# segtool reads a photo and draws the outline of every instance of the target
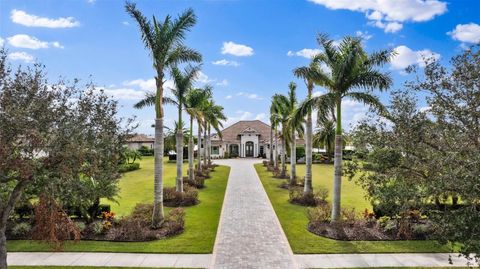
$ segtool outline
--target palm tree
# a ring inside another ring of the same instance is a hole
[[[335,121],[334,121],[330,119],[321,119],[321,121],[319,117],[318,123],[319,127],[313,137],[315,144],[325,147],[327,155],[330,157],[333,156],[334,152],[335,134],[336,136],[335,125]]]
[[[183,127],[182,114],[186,100],[186,95],[188,91],[191,87],[200,69],[199,65],[195,67],[189,66],[182,72],[176,67],[172,67],[172,76],[175,84],[175,88],[171,90],[174,96],[175,96],[178,113],[178,121]],[[183,192],[183,176],[182,172],[183,160],[183,151],[184,141],[182,129],[178,128],[176,136],[176,191],[179,192]]]
[[[188,171],[189,180],[191,181],[195,180],[194,163],[194,152],[193,129],[193,123],[194,119],[200,121],[203,117],[203,109],[204,105],[211,96],[211,87],[207,85],[204,89],[191,89],[187,92],[186,97],[185,104],[186,110],[190,117],[189,135],[188,152],[189,156],[188,157],[189,162]],[[200,147],[200,135],[197,140],[198,146],[198,150]],[[200,129],[200,123],[198,128]]]
[[[308,99],[303,102],[299,114],[305,115],[308,110],[314,107],[323,112],[324,116],[327,112],[336,111],[334,119],[336,122],[335,134],[334,175],[334,184],[332,214],[332,222],[338,221],[340,217],[341,188],[342,166],[342,143],[343,145],[341,116],[342,110],[342,102],[343,98],[348,98],[365,104],[382,111],[385,109],[378,98],[370,94],[369,91],[376,89],[383,91],[389,88],[392,84],[392,80],[389,73],[383,73],[375,68],[381,67],[390,61],[394,54],[392,50],[384,50],[368,54],[364,51],[360,38],[352,37],[345,37],[338,46],[334,45],[334,41],[324,34],[319,34],[317,40],[323,51],[314,57],[313,61],[319,65],[324,65],[329,69],[328,71],[319,69],[317,76],[314,81],[318,85],[329,89],[326,94]]]
[[[280,173],[280,177],[285,177],[286,175],[285,153],[286,147],[286,140],[288,136],[286,126],[288,119],[289,114],[287,106],[288,98],[283,95],[279,94],[275,94],[272,99],[272,106],[274,106],[274,110],[275,114],[273,114],[275,119],[278,124],[282,126],[282,130],[279,135],[282,143],[282,148],[280,154],[280,159],[281,164]],[[276,147],[277,149],[277,144]]]
[[[228,120],[223,111],[223,107],[215,104],[214,100],[210,100],[206,105],[204,112],[205,120],[205,131],[207,135],[205,135],[205,139],[207,148],[206,153],[206,159],[209,162],[205,165],[211,165],[211,128],[213,128],[221,139],[222,134],[221,133],[221,129],[223,125],[221,121]]]
[[[304,187],[304,193],[309,193],[313,192],[312,177],[312,135],[313,131],[312,120],[312,109],[307,109],[306,122],[305,144],[306,152],[306,169]],[[319,78],[318,65],[312,61],[309,66],[299,67],[293,70],[294,75],[299,78],[303,79],[306,85],[307,89],[307,99],[310,99],[312,97],[314,86],[314,81]]]
[[[275,170],[278,169],[278,130],[277,130],[279,123],[279,117],[277,109],[276,98],[274,95],[272,98],[270,109],[270,120],[271,126],[270,153],[271,157],[273,153],[273,163]],[[273,145],[273,137],[272,133],[274,133],[275,139],[275,145]]]
[[[125,5],[126,11],[138,24],[141,34],[141,38],[153,61],[153,66],[156,72],[156,78],[155,111],[156,115],[155,122],[155,136],[154,155],[155,161],[154,184],[154,207],[152,217],[152,228],[159,228],[162,224],[164,220],[163,199],[163,121],[164,117],[163,102],[165,71],[178,64],[192,61],[196,62],[200,62],[202,58],[198,52],[192,49],[187,47],[183,44],[186,34],[196,23],[196,17],[192,9],[188,9],[175,19],[173,19],[168,14],[161,23],[153,15],[153,20],[149,21],[136,7],[136,4],[127,1]]]
[[[278,119],[282,126],[282,130],[281,134],[282,138],[282,166],[281,175],[283,178],[286,174],[285,157],[285,151],[287,147],[287,143],[289,143],[291,152],[290,155],[291,162],[290,184],[295,186],[296,182],[296,158],[295,154],[296,148],[296,134],[298,131],[301,135],[303,132],[302,120],[293,121],[293,117],[294,113],[297,108],[296,87],[295,83],[291,82],[289,85],[289,89],[288,96],[277,94],[274,97],[274,101],[275,111],[277,111]]]

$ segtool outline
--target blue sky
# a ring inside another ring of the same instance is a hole
[[[267,122],[270,97],[275,93],[286,93],[289,81],[296,81],[299,98],[304,98],[306,90],[303,82],[294,78],[291,71],[296,67],[308,64],[308,57],[318,49],[315,39],[317,32],[327,33],[336,41],[346,35],[362,35],[367,51],[389,48],[397,49],[398,55],[385,70],[392,73],[397,89],[407,77],[401,70],[409,64],[419,64],[423,55],[432,55],[447,63],[449,58],[471,44],[480,41],[480,18],[477,13],[480,8],[480,2],[473,0],[459,0],[447,2],[442,0],[240,0],[218,1],[154,0],[138,2],[137,7],[149,17],[154,14],[161,19],[167,14],[175,15],[191,6],[198,17],[198,23],[187,36],[187,44],[202,53],[204,60],[202,72],[196,83],[200,86],[206,83],[213,85],[216,102],[224,106],[229,119],[226,126],[240,119],[260,119]],[[86,83],[91,79],[121,103],[121,116],[129,117],[135,115],[140,125],[138,132],[152,134],[153,109],[136,110],[131,107],[144,93],[154,89],[152,64],[140,40],[137,24],[124,12],[124,1],[89,0],[49,1],[0,0],[0,41],[9,51],[12,63],[26,65],[38,61],[46,65],[50,79],[55,80],[60,77],[79,78]],[[344,106],[344,120],[348,126],[365,115],[366,108],[357,103],[347,100]],[[172,125],[176,114],[173,107],[166,107],[166,124]],[[388,93],[381,93],[381,99],[388,102]],[[319,93],[325,90],[316,88]]]

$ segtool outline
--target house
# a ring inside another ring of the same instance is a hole
[[[259,120],[245,120],[243,121],[239,121],[221,131],[222,137],[217,134],[213,134],[211,138],[211,146],[212,144],[211,153],[213,158],[224,158],[226,151],[230,157],[268,157],[270,153],[270,149],[275,149],[275,135],[273,139],[273,146],[270,145],[270,138],[271,130],[269,125]],[[299,145],[304,144],[302,139],[296,140]],[[281,149],[281,142],[278,138],[279,153]]]
[[[137,134],[127,140],[127,146],[128,148],[138,150],[140,147],[145,146],[150,149],[153,149],[155,140],[154,137],[150,137],[144,134]]]

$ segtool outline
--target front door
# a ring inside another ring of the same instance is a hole
[[[254,143],[250,141],[248,142],[246,142],[245,147],[245,156],[248,157],[253,157],[254,155]]]

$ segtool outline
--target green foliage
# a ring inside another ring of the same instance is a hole
[[[15,224],[15,225],[12,229],[12,233],[14,236],[21,237],[26,236],[31,232],[32,228],[32,227],[29,223],[25,222],[20,222],[22,223]]]
[[[104,230],[104,226],[102,222],[98,221],[96,222],[94,222],[90,225],[92,230],[95,233],[93,234],[99,235],[103,234]]]
[[[331,220],[331,207],[328,203],[324,203],[312,208],[307,209],[307,217],[310,223],[314,224],[330,222]]]
[[[121,164],[119,167],[119,172],[122,173],[128,172],[140,169],[140,163],[124,163],[126,164]]]
[[[139,155],[146,156],[153,156],[154,152],[154,150],[149,148],[149,147],[142,145],[144,146],[141,146],[138,150],[138,152],[141,154]]]
[[[297,160],[301,158],[304,158],[306,156],[305,153],[305,147],[296,147],[296,156]]]

